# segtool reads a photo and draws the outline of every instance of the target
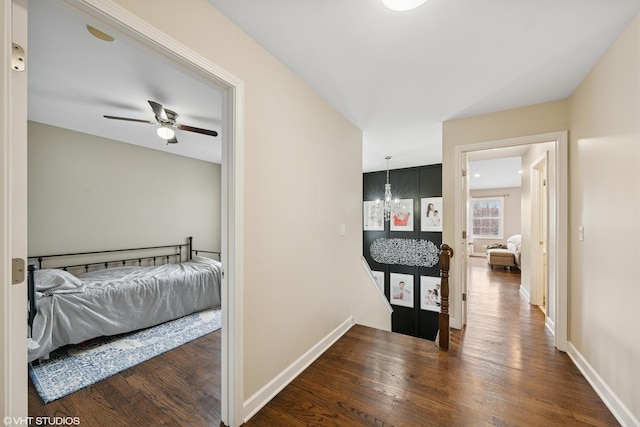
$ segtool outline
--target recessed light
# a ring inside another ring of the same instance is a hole
[[[472,175],[475,177],[473,178],[478,178],[482,175],[475,173],[477,174]]]

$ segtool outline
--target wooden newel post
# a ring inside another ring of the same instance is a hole
[[[449,350],[449,280],[450,258],[453,254],[453,249],[447,244],[440,245],[439,264],[441,279],[441,287],[440,291],[441,297],[441,301],[439,319],[439,347],[444,350]]]

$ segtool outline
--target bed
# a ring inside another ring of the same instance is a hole
[[[212,258],[195,255],[190,237],[187,244],[107,251],[33,257],[38,262],[29,266],[29,320],[28,361],[32,362],[47,357],[51,351],[68,344],[76,344],[96,337],[120,334],[146,328],[196,312],[220,306],[221,262]],[[46,266],[60,259],[68,260],[76,257],[93,258],[102,255],[109,255],[111,259],[53,268]],[[126,253],[127,259],[113,260],[113,254]],[[144,255],[130,257],[137,251],[143,251]],[[157,250],[170,252],[157,254]],[[198,251],[205,253],[216,253],[209,251]]]

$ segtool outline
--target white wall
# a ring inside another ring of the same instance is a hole
[[[629,420],[634,416],[636,425],[640,425],[640,342],[639,319],[640,283],[638,271],[638,250],[640,239],[638,223],[640,216],[640,21],[637,17],[580,85],[570,100],[571,109],[570,156],[570,300],[569,337],[578,357],[610,390],[629,411]],[[584,242],[578,239],[579,226],[584,226]]]
[[[35,122],[28,123],[28,246],[30,255],[40,255],[186,243],[186,237],[194,236],[194,247],[205,250],[220,251],[220,165],[72,131]]]
[[[363,324],[390,329],[390,314],[361,265],[362,239],[362,132],[340,115],[288,69],[204,0],[184,0],[178,8],[172,0],[117,0],[118,4],[236,76],[245,83],[244,174],[244,384],[245,400],[257,392],[351,316]],[[346,225],[346,235],[339,236],[340,223]]]
[[[485,256],[486,252],[486,247],[494,243],[506,244],[508,238],[513,235],[517,234],[521,234],[521,187],[511,187],[509,188],[485,189],[472,190],[469,192],[471,197],[477,198],[484,197],[492,197],[499,196],[504,197],[503,213],[504,225],[502,239],[482,239],[474,238],[473,255]]]

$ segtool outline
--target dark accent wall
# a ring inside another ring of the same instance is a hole
[[[412,275],[414,280],[413,303],[413,308],[406,307],[392,304],[393,309],[392,318],[392,331],[431,340],[435,340],[438,330],[438,312],[420,309],[420,276],[427,276],[438,277],[440,273],[437,265],[430,267],[417,267],[400,265],[380,264],[373,260],[370,254],[370,246],[375,240],[380,238],[429,240],[439,248],[442,242],[442,232],[422,232],[420,222],[421,214],[421,198],[442,197],[442,164],[433,165],[402,169],[391,170],[389,176],[393,197],[400,199],[413,199],[413,231],[390,231],[390,222],[385,221],[384,231],[363,231],[363,253],[372,270],[384,273],[384,291],[387,298],[391,302],[390,273],[398,273]],[[384,198],[384,185],[386,181],[386,171],[363,174],[363,201],[371,201]]]

